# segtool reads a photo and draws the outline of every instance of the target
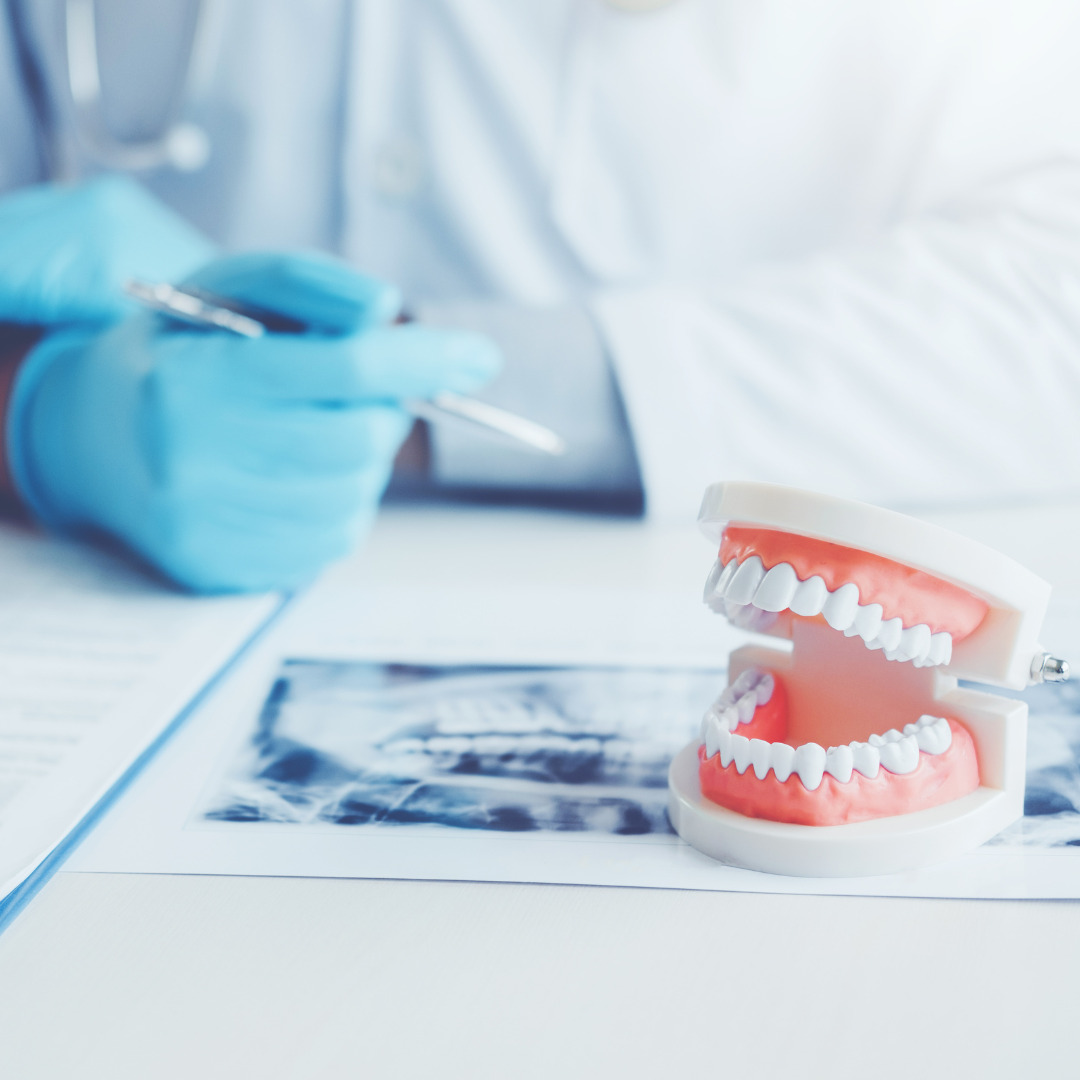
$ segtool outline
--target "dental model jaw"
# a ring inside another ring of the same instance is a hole
[[[971,635],[989,611],[986,602],[949,583],[877,555],[776,530],[729,526],[723,533],[719,556],[706,582],[704,601],[741,627],[767,631],[783,616],[791,621],[795,650],[784,672],[753,666],[737,678],[707,711],[701,727],[700,780],[704,796],[743,815],[806,825],[836,825],[922,809],[971,793],[979,784],[977,759],[971,737],[962,724],[935,709],[931,683],[917,674],[905,690],[906,667],[928,669],[949,663],[953,642]],[[843,697],[826,689],[828,650],[835,650],[846,689]],[[875,704],[852,696],[855,681],[878,681],[884,693]],[[802,672],[800,645],[812,651],[814,671]]]
[[[841,875],[884,873],[924,865],[973,848],[1021,816],[1026,742],[1026,706],[1018,701],[958,686],[958,677],[1018,689],[1061,662],[1046,657],[1036,642],[1050,587],[1005,556],[937,527],[877,508],[767,484],[716,484],[706,491],[700,521],[720,550],[706,581],[704,602],[738,627],[791,641],[790,651],[748,644],[729,657],[729,684],[705,713],[698,738],[675,758],[669,774],[669,815],[679,835],[706,854],[744,867],[788,874]]]
[[[917,666],[934,666],[950,663],[953,642],[973,633],[988,611],[986,602],[960,588],[924,572],[868,552],[858,551],[841,545],[778,531],[731,526],[724,530],[719,556],[706,583],[704,600],[717,611],[722,601],[724,613],[734,622],[762,630],[772,623],[770,617],[786,610],[800,617],[822,616],[833,629],[862,638],[870,649],[882,649],[887,660],[911,661]]]

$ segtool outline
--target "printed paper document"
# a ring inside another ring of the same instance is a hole
[[[8,895],[89,812],[140,755],[266,620],[280,601],[274,597],[196,599],[171,590],[113,556],[86,546],[41,536],[28,528],[0,524],[0,899]]]

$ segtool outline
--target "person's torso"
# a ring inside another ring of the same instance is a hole
[[[1019,6],[962,0],[817,0],[678,0],[638,14],[602,0],[249,0],[206,0],[197,69],[190,73],[182,107],[212,138],[212,156],[203,170],[186,174],[167,169],[146,175],[146,184],[220,241],[232,247],[325,247],[401,284],[407,296],[428,300],[496,298],[544,304],[588,289],[724,280],[759,262],[797,258],[867,237],[1009,171],[1077,152],[1080,128],[1070,115],[1080,77],[1074,62],[1080,14],[1050,0]],[[115,134],[133,138],[158,129],[175,106],[187,63],[155,30],[166,7],[189,1],[97,0],[104,115]],[[63,101],[62,1],[33,6],[36,33],[54,96]],[[95,170],[68,126],[62,133],[76,174]]]

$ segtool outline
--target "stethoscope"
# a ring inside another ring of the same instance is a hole
[[[75,135],[84,153],[101,168],[127,172],[142,172],[167,167],[183,172],[196,172],[205,165],[211,153],[211,140],[204,128],[189,120],[175,121],[156,137],[130,141],[117,139],[108,129],[104,117],[97,45],[95,0],[64,0],[64,33],[67,57],[67,77]],[[191,38],[187,43],[186,82],[191,78],[202,37],[204,0],[188,0],[192,5]],[[610,6],[629,12],[645,12],[666,6],[672,0],[606,0]]]
[[[95,18],[95,0],[64,0],[64,26],[67,57],[67,74],[76,136],[84,151],[98,165],[108,169],[129,172],[139,172],[168,167],[184,172],[199,171],[210,157],[211,144],[207,132],[198,124],[184,120],[171,123],[160,135],[148,139],[127,141],[118,139],[110,133],[104,121]],[[190,78],[199,41],[202,18],[202,0],[188,0],[193,5],[191,41],[187,43],[186,81]]]

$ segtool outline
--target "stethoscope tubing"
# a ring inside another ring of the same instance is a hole
[[[118,139],[109,132],[104,117],[96,28],[96,0],[63,0],[68,89],[76,134],[82,148],[98,165],[118,171],[143,172],[168,166],[183,171],[194,171],[201,168],[209,157],[210,142],[205,130],[189,121],[178,121],[169,125],[161,135],[149,139],[128,141]],[[203,0],[188,0],[194,7],[192,35],[186,57],[184,84],[188,82],[193,62],[194,44],[198,36]]]
[[[138,173],[167,167],[192,172],[205,165],[211,150],[210,138],[202,127],[187,120],[173,120],[161,134],[149,139],[121,140],[110,132],[105,121],[98,55],[95,0],[60,0],[65,54],[66,83],[57,95],[51,94],[44,64],[37,54],[24,0],[2,0],[13,36],[22,82],[35,119],[44,172],[52,179],[70,179],[73,172],[71,154],[61,136],[63,114],[67,114],[76,147],[90,164],[105,170]],[[188,0],[192,5],[191,36],[186,43],[187,53],[182,84],[186,88],[190,80],[203,19],[203,0]],[[174,113],[180,113],[186,93],[182,93]]]

